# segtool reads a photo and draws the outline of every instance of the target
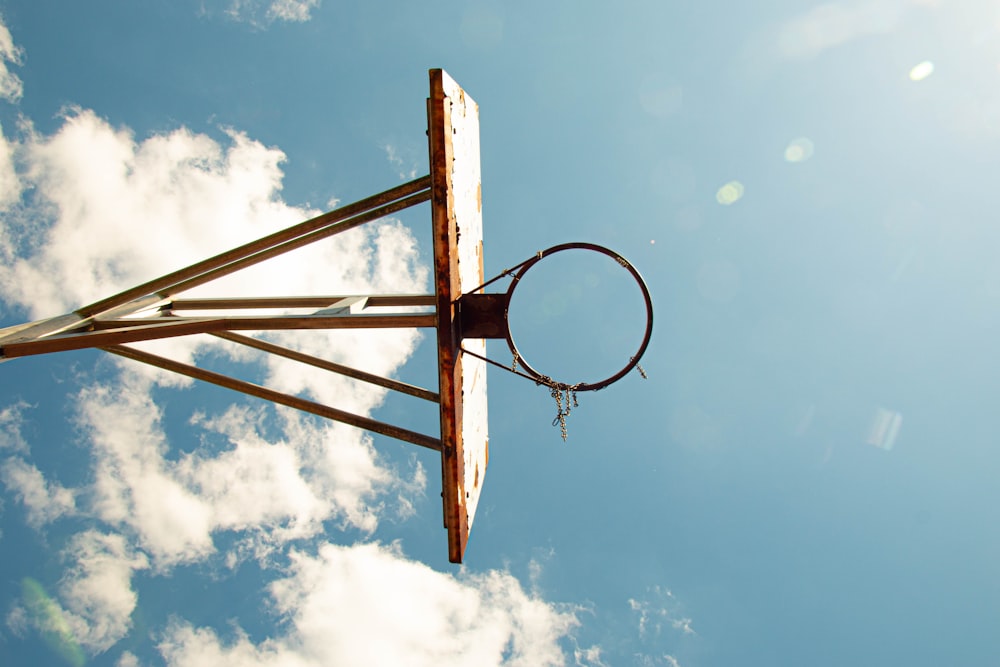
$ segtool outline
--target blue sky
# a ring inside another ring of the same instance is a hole
[[[644,369],[603,391],[581,396],[563,444],[547,391],[501,372],[489,374],[491,462],[464,566],[449,565],[441,521],[439,463],[434,453],[160,374],[90,351],[0,363],[0,663],[141,666],[391,664],[644,666],[994,664],[1000,611],[997,416],[1000,271],[994,192],[1000,169],[1000,9],[986,0],[861,0],[834,2],[367,2],[232,0],[73,3],[0,1],[0,326],[57,314],[231,246],[426,173],[427,69],[445,68],[480,103],[486,274],[492,275],[557,242],[587,241],[612,247],[639,267],[652,291],[657,324]],[[597,375],[633,349],[641,324],[634,288],[600,261],[578,258],[539,265],[518,293],[518,325],[534,366]],[[420,292],[431,288],[429,209],[426,205],[221,285],[229,293]],[[244,354],[209,340],[176,339],[157,349],[422,431],[435,429],[434,407]],[[433,383],[434,351],[429,337],[384,333],[286,338],[296,347],[425,386]]]

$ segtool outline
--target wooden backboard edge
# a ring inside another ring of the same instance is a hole
[[[430,70],[430,97],[428,101],[428,132],[431,184],[431,196],[435,289],[437,300],[438,325],[437,330],[442,460],[442,496],[444,523],[448,533],[449,561],[458,563],[462,562],[469,531],[464,488],[462,483],[464,454],[461,433],[462,416],[461,411],[462,382],[460,346],[455,300],[461,295],[457,254],[457,234],[453,223],[454,203],[450,174],[453,161],[453,152],[450,107],[445,90],[445,74],[441,69]]]

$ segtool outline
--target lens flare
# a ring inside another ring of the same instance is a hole
[[[903,416],[899,412],[878,407],[872,421],[867,440],[868,444],[887,451],[891,450],[894,446],[900,430]]]
[[[804,162],[813,156],[814,146],[811,140],[804,137],[800,137],[789,143],[785,150],[784,155],[785,160],[792,163]]]
[[[716,193],[716,199],[719,204],[726,206],[732,205],[741,199],[744,194],[744,186],[740,181],[734,180],[722,186]]]
[[[915,82],[924,80],[934,72],[934,64],[930,61],[923,61],[912,68],[909,73],[909,78]]]
[[[76,640],[62,609],[46,592],[39,582],[31,578],[24,578],[22,582],[22,600],[33,624],[38,630],[47,644],[68,663],[74,667],[83,667],[86,661],[84,654]]]

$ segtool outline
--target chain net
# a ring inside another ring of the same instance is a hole
[[[553,383],[550,387],[550,394],[555,399],[557,407],[557,414],[552,423],[553,426],[559,425],[563,441],[567,441],[568,433],[566,419],[569,415],[573,407],[578,407],[577,393],[575,387],[567,386],[563,386]]]

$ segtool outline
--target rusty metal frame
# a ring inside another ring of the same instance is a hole
[[[367,307],[434,307],[434,295],[309,296],[196,299],[174,298],[178,294],[266,260],[429,200],[431,179],[427,176],[334,210],[83,307],[66,315],[0,329],[0,360],[96,347],[117,355],[428,448],[441,450],[440,439],[256,385],[239,379],[141,351],[123,344],[197,334],[208,334],[361,381],[434,402],[440,401],[440,393],[392,380],[235,332],[240,331],[307,330],[437,327],[437,312],[365,313]],[[238,310],[283,311],[257,315],[211,315],[185,316],[180,312]],[[285,312],[292,309],[310,309],[315,312],[295,315]]]
[[[439,439],[318,403],[296,396],[286,394],[242,380],[125,346],[113,346],[102,349],[117,355],[210,383],[273,402],[401,440],[439,451],[442,447]]]
[[[27,341],[5,343],[1,352],[7,359],[54,352],[93,348],[196,334],[228,331],[314,330],[436,327],[438,317],[433,313],[401,313],[385,315],[286,315],[203,317],[181,317],[161,315],[153,318],[93,319],[86,330],[55,334]]]
[[[100,300],[63,315],[0,329],[0,362],[19,357],[93,348],[440,452],[445,524],[448,529],[449,560],[462,563],[472,517],[466,513],[464,475],[477,492],[483,476],[477,463],[474,475],[463,471],[462,424],[463,395],[462,338],[457,305],[462,286],[455,254],[458,244],[451,176],[447,171],[452,162],[452,137],[443,134],[449,112],[442,81],[458,86],[441,70],[430,70],[431,90],[427,108],[430,174],[318,216]],[[264,261],[424,202],[430,202],[435,272],[435,294],[198,298],[183,298],[184,292]],[[238,344],[438,404],[442,431],[437,438],[130,347],[129,343],[205,333]],[[437,392],[345,366],[235,331],[312,330],[433,327],[437,334],[439,365]],[[478,107],[475,128],[477,188],[478,184]],[[369,308],[402,308],[401,312],[365,311]],[[231,311],[276,311],[250,315],[225,313]],[[482,276],[481,234],[477,269]],[[485,430],[485,394],[480,412]],[[472,198],[481,206],[478,189]],[[485,383],[485,365],[480,382]]]

